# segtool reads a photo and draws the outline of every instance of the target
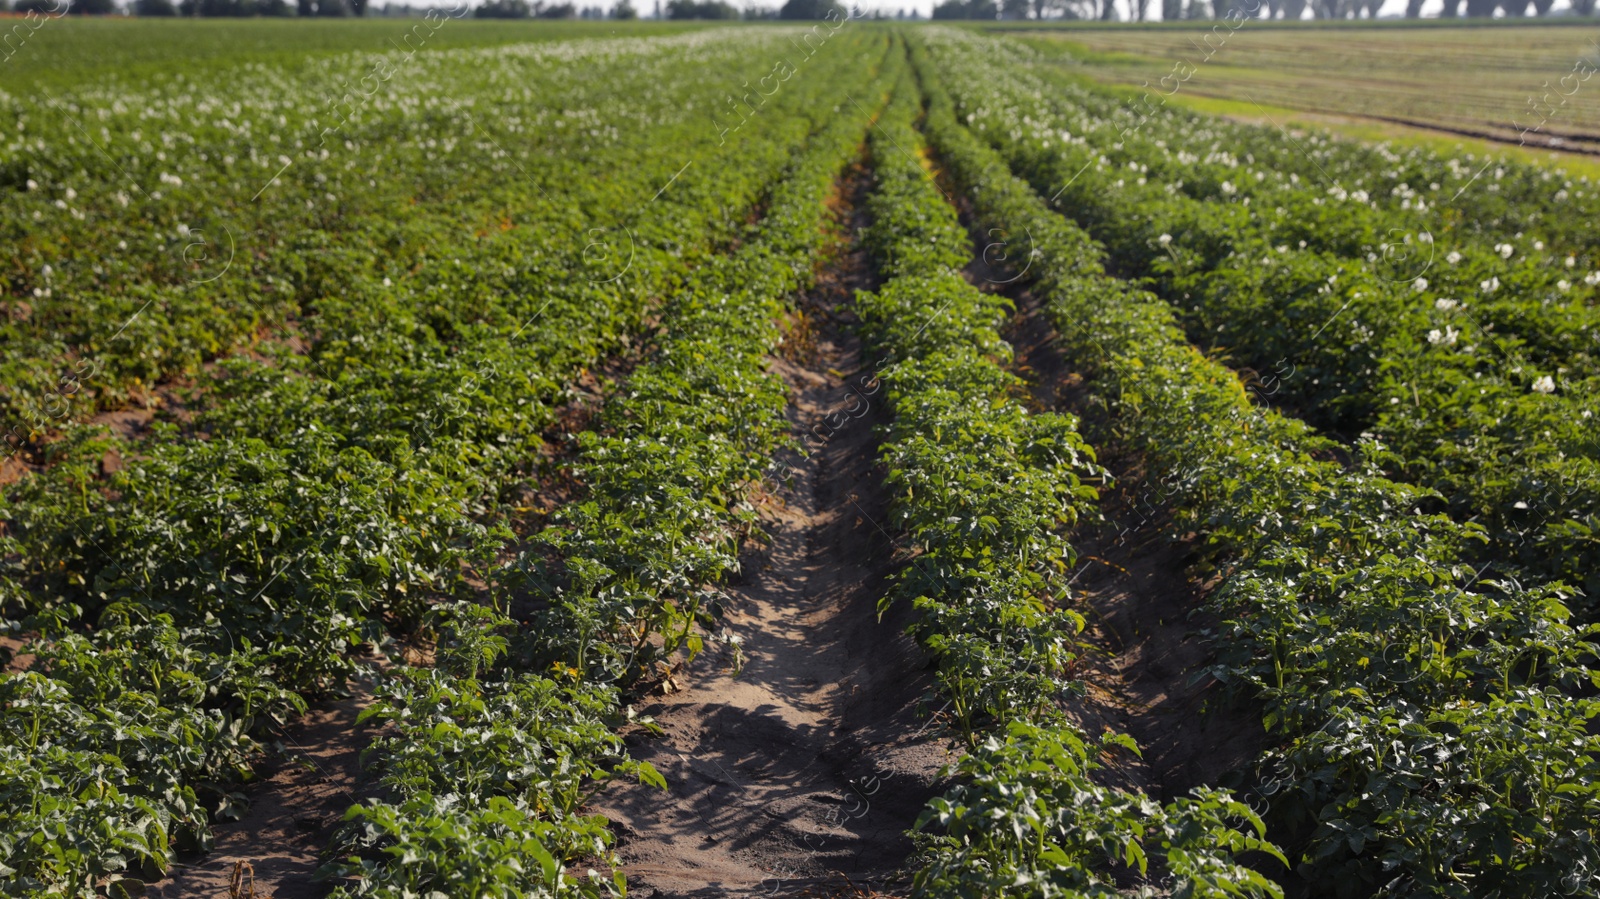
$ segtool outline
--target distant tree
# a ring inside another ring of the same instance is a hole
[[[669,0],[666,6],[666,17],[672,20],[690,20],[694,19],[717,20],[734,20],[740,17],[739,10],[723,0]]]
[[[1465,0],[1466,13],[1467,17],[1491,17],[1499,4],[1499,0]]]
[[[514,19],[527,18],[534,12],[526,0],[489,0],[474,10],[475,18],[496,19]]]
[[[545,19],[572,19],[576,17],[577,11],[574,4],[568,2],[540,8],[536,13],[537,17]]]
[[[829,13],[836,11],[839,18],[845,17],[847,13],[843,6],[835,0],[787,0],[779,10],[778,18],[785,20],[820,20],[828,17]]]
[[[131,8],[134,14],[141,17],[170,17],[177,15],[177,10],[172,0],[134,0]]]
[[[1345,19],[1359,17],[1360,13],[1365,7],[1365,0],[1310,0],[1314,18],[1321,19]]]
[[[1001,0],[1000,5],[1001,18],[1009,20],[1022,20],[1028,18],[1031,8],[1030,0]]]
[[[1032,17],[1036,19],[1046,19],[1059,12],[1065,8],[1067,0],[1032,0]]]
[[[73,0],[67,10],[69,14],[82,15],[108,15],[117,12],[114,0]]]
[[[1572,9],[1577,15],[1586,16],[1590,16],[1594,15],[1596,7],[1596,0],[1572,0]]]
[[[1537,16],[1544,17],[1549,15],[1553,6],[1553,0],[1532,0],[1532,5]]]
[[[316,0],[316,16],[321,17],[348,17],[352,12],[346,0]]]
[[[252,17],[258,14],[257,0],[180,0],[178,7],[179,13],[184,16],[193,16],[213,18],[232,18]]]
[[[999,11],[993,0],[945,0],[933,8],[932,18],[942,20],[992,20],[996,18]]]
[[[778,18],[778,12],[776,8],[772,7],[756,5],[751,5],[744,8],[741,16],[744,20],[757,21],[774,20]]]
[[[629,0],[618,0],[617,4],[612,8],[611,17],[617,20],[629,21],[638,19],[638,11]]]

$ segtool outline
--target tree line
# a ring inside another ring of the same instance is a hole
[[[16,0],[14,8],[7,0],[0,0],[0,11],[60,15],[65,5],[67,14],[90,15],[111,15],[121,13],[150,17],[359,17],[371,15],[425,15],[430,8],[391,4],[374,9],[368,0],[129,0],[124,8],[115,0]],[[724,20],[823,20],[833,11],[845,16],[845,8],[836,0],[787,0],[781,7],[751,6],[740,8],[724,0],[668,0],[664,7],[656,0],[655,17],[676,20],[699,19]],[[617,0],[611,8],[578,5],[568,0],[485,0],[472,11],[477,18],[609,19],[634,20],[641,16],[631,0]],[[898,18],[908,17],[902,10]]]
[[[1117,20],[1125,10],[1130,21],[1149,21],[1152,0],[1125,0],[1121,10],[1116,0],[944,0],[933,7],[933,19],[1002,20],[1046,19]],[[1238,0],[1160,0],[1162,21],[1224,18],[1238,10],[1253,18],[1299,20],[1307,15],[1319,20],[1376,18],[1385,0],[1261,0],[1248,7]],[[1570,0],[1570,6],[1557,10],[1554,0],[1445,0],[1440,18],[1472,17],[1485,18],[1500,13],[1508,17],[1549,16],[1565,12],[1592,17],[1598,0]],[[1406,0],[1405,17],[1420,18],[1424,0]]]

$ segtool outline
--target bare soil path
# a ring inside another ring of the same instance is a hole
[[[371,726],[356,724],[357,715],[371,702],[371,680],[352,683],[349,697],[319,706],[277,735],[277,745],[257,767],[261,780],[245,790],[252,803],[239,821],[215,824],[213,851],[174,864],[170,877],[148,888],[151,899],[227,899],[236,862],[252,866],[256,899],[314,899],[327,893],[331,886],[312,879],[346,808],[368,795],[360,780],[359,752],[375,734]]]
[[[1130,735],[1141,748],[1142,757],[1119,756],[1107,772],[1114,785],[1143,791],[1163,801],[1186,795],[1193,787],[1225,783],[1259,756],[1269,742],[1258,714],[1224,702],[1219,683],[1205,671],[1214,658],[1214,647],[1204,631],[1216,622],[1202,609],[1211,583],[1195,579],[1202,547],[1198,536],[1175,527],[1171,508],[1177,488],[1149,469],[1138,455],[1113,451],[1099,460],[1110,468],[1119,483],[1101,496],[1102,522],[1083,521],[1072,536],[1079,559],[1072,586],[1089,624],[1084,635],[1095,651],[1083,676],[1090,692],[1071,711],[1088,733],[1110,730]],[[1007,334],[1016,351],[1016,370],[1027,380],[1037,406],[1090,418],[1099,414],[1071,360],[1061,355],[1054,332],[1035,297],[1023,291],[1009,291],[1019,310]]]
[[[363,777],[360,755],[379,731],[356,720],[373,700],[374,683],[369,677],[348,684],[349,696],[315,703],[302,719],[261,738],[270,748],[257,763],[257,779],[241,788],[251,804],[240,820],[213,823],[214,846],[210,852],[179,859],[166,878],[149,886],[151,899],[321,899],[335,884],[314,880],[348,807],[376,793],[376,785]],[[529,461],[530,480],[519,489],[510,523],[520,536],[535,532],[552,512],[573,498],[573,488],[561,468],[575,453],[574,435],[593,426],[594,416],[610,390],[633,370],[644,348],[635,342],[590,370],[582,371],[570,386],[575,396],[557,410],[555,421],[545,433],[545,452]],[[426,648],[406,643],[402,648],[408,664],[432,664]],[[236,897],[231,890],[236,863],[249,865],[255,892],[247,879]],[[10,638],[0,637],[0,660],[22,644]],[[33,657],[22,655],[8,663],[7,670],[23,668]],[[502,552],[502,561],[515,557],[516,543]]]
[[[1089,692],[1069,710],[1081,728],[1091,734],[1108,730],[1132,736],[1143,754],[1107,758],[1107,782],[1166,801],[1188,794],[1193,787],[1229,782],[1258,757],[1269,742],[1258,714],[1224,702],[1218,681],[1206,672],[1216,652],[1204,631],[1216,622],[1202,610],[1210,583],[1196,579],[1200,539],[1173,526],[1174,489],[1137,454],[1099,447],[1102,462],[1119,482],[1100,496],[1102,519],[1081,521],[1071,537],[1079,559],[1072,581],[1075,597],[1088,622],[1084,637],[1093,652],[1081,676]],[[1104,407],[1094,401],[1075,360],[1062,354],[1056,332],[1013,260],[1031,258],[1032,236],[975,228],[969,202],[947,182],[979,253],[963,274],[975,287],[1011,298],[1017,311],[1003,334],[1014,349],[1013,371],[1026,382],[1034,409],[1078,415],[1083,433],[1091,436]]]
[[[647,700],[639,711],[655,718],[663,735],[631,734],[631,752],[656,766],[671,784],[666,793],[636,784],[615,784],[595,800],[593,810],[613,820],[631,891],[643,898],[865,894],[856,889],[882,889],[905,863],[912,846],[905,833],[937,786],[937,773],[948,757],[922,702],[933,686],[927,656],[905,633],[906,609],[891,609],[880,623],[876,607],[894,565],[894,548],[885,529],[887,496],[873,468],[877,452],[873,424],[883,419],[882,398],[871,387],[859,389],[866,364],[842,306],[867,279],[864,253],[846,247],[824,283],[804,303],[812,346],[801,361],[772,360],[792,390],[791,421],[808,454],[790,459],[790,484],[764,516],[770,547],[747,554],[744,575],[725,590],[731,601],[727,629],[740,638],[745,662],[736,672],[726,654],[707,652],[676,676],[687,688]],[[841,193],[837,214],[853,229],[861,224],[853,210],[866,181],[858,171]]]

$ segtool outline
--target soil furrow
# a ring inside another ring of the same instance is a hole
[[[1195,578],[1202,550],[1198,535],[1175,529],[1170,500],[1176,489],[1158,472],[1147,471],[1140,456],[1097,441],[1102,461],[1118,480],[1113,489],[1101,492],[1101,521],[1084,521],[1072,536],[1079,560],[1071,585],[1088,624],[1083,636],[1093,651],[1080,674],[1089,691],[1070,711],[1085,732],[1113,731],[1131,736],[1142,750],[1139,756],[1121,754],[1107,761],[1106,777],[1116,786],[1145,793],[1166,803],[1196,787],[1230,781],[1260,755],[1269,741],[1257,714],[1224,701],[1218,683],[1207,671],[1215,652],[1204,632],[1215,621],[1202,610],[1210,583]],[[1011,299],[1017,311],[1004,335],[1015,351],[1013,369],[1026,382],[1034,408],[1078,415],[1090,439],[1105,416],[1074,362],[1060,352],[1055,332],[1037,298],[1026,287],[1026,268],[1017,266],[1034,252],[1030,235],[976,229],[966,198],[945,181],[980,252],[964,273],[972,284]]]
[[[726,652],[703,654],[667,683],[685,687],[642,704],[663,732],[658,737],[640,729],[629,738],[633,755],[656,766],[670,783],[667,793],[635,784],[613,784],[593,805],[619,832],[618,851],[635,895],[646,897],[824,895],[884,886],[903,865],[912,846],[905,833],[936,788],[938,769],[948,760],[922,705],[932,686],[927,655],[904,633],[908,610],[892,608],[880,623],[876,607],[895,562],[887,529],[887,494],[873,469],[877,451],[873,425],[885,415],[875,388],[861,389],[865,361],[844,307],[855,288],[868,286],[870,266],[854,238],[867,177],[858,169],[841,185],[834,212],[850,239],[827,264],[827,280],[803,299],[803,358],[772,360],[791,390],[790,418],[806,452],[787,461],[786,484],[766,507],[763,521],[771,545],[746,554],[743,576],[728,588],[727,631],[741,641],[742,669]]]
[[[357,715],[372,701],[372,680],[365,679],[350,685],[350,696],[312,708],[304,718],[263,738],[274,744],[258,768],[258,781],[245,790],[251,803],[239,820],[215,825],[212,851],[176,862],[168,878],[148,888],[151,899],[220,899],[231,896],[229,887],[237,864],[250,866],[258,899],[313,899],[327,893],[330,886],[312,880],[325,850],[346,809],[372,792],[361,782],[359,754],[375,734],[372,727],[356,724]]]
[[[355,802],[377,795],[376,785],[363,779],[360,755],[378,733],[372,726],[357,725],[357,717],[373,702],[375,681],[367,675],[347,685],[348,697],[315,703],[301,719],[261,737],[269,748],[257,764],[256,779],[240,789],[250,804],[240,819],[213,824],[214,848],[179,860],[167,878],[148,887],[152,899],[250,897],[248,887],[236,897],[229,891],[236,864],[248,865],[254,879],[256,899],[315,899],[328,893],[333,885],[313,880],[346,810]],[[536,531],[552,512],[573,499],[574,489],[562,471],[576,453],[575,435],[592,427],[595,413],[615,384],[626,380],[649,345],[646,339],[580,373],[569,387],[574,397],[557,409],[552,426],[544,434],[545,452],[529,461],[530,482],[518,488],[508,519],[519,536]],[[398,648],[407,664],[431,665],[431,648],[408,639]],[[502,563],[514,557],[520,539],[500,555]],[[382,670],[390,663],[373,656],[367,660]],[[12,664],[20,667],[32,657],[20,656]],[[514,611],[528,603],[518,600],[511,605]]]
[[[1212,581],[1200,579],[1203,545],[1199,536],[1176,525],[1169,500],[1178,489],[1158,472],[1148,471],[1139,455],[1101,445],[1102,460],[1119,482],[1101,496],[1102,521],[1081,524],[1072,538],[1079,557],[1072,588],[1089,623],[1084,636],[1094,649],[1082,676],[1090,691],[1072,711],[1085,731],[1111,730],[1133,736],[1143,756],[1119,756],[1109,772],[1119,786],[1139,790],[1164,802],[1187,794],[1195,786],[1222,784],[1260,755],[1268,740],[1257,714],[1225,701],[1219,684],[1207,671],[1215,651],[1205,632],[1216,621],[1202,609]],[[1021,291],[1014,295],[1019,310],[1008,335],[1015,349],[1017,366],[1044,407],[1091,419],[1098,414],[1070,361],[1059,354],[1053,331],[1034,297]]]

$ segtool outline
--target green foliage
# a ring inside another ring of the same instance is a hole
[[[1129,738],[1107,735],[1093,747],[1063,713],[1065,699],[1083,688],[1074,681],[1084,620],[1069,604],[1067,573],[1076,556],[1061,532],[1093,511],[1098,492],[1086,480],[1106,478],[1069,416],[1029,413],[1018,398],[1023,385],[1002,367],[1011,354],[998,332],[1011,308],[955,274],[969,252],[955,212],[912,152],[925,149],[912,124],[921,97],[903,81],[869,141],[879,184],[866,205],[874,220],[865,237],[888,281],[878,293],[858,293],[857,304],[867,338],[883,355],[900,360],[877,369],[895,417],[882,450],[896,525],[919,549],[897,578],[894,595],[910,600],[920,615],[911,629],[938,658],[939,681],[969,751],[956,768],[962,781],[923,813],[915,895],[928,897],[1065,896],[1114,895],[1116,867],[1128,866],[1147,878],[1146,842],[1166,864],[1165,889],[1178,896],[1282,896],[1277,885],[1233,860],[1234,852],[1277,851],[1262,839],[1264,825],[1252,811],[1220,793],[1202,791],[1167,806],[1095,783],[1090,753],[1136,749]],[[1234,829],[1233,821],[1247,821],[1255,837]]]
[[[1247,806],[1211,789],[1163,807],[1145,797],[1099,786],[1089,775],[1099,766],[1095,759],[1115,749],[1133,751],[1131,739],[1109,735],[1092,744],[1069,728],[1042,727],[1016,722],[1001,736],[988,736],[954,766],[962,781],[943,797],[933,799],[918,821],[921,848],[931,863],[917,872],[913,887],[919,895],[980,899],[997,896],[1073,899],[1126,895],[1221,899],[1236,897],[1282,897],[1282,888],[1233,860],[1234,853],[1257,852],[1283,858],[1264,837],[1265,825]],[[1136,871],[1141,878],[1149,874],[1152,849],[1167,861],[1162,883],[1131,894],[1118,889],[1115,878],[1095,873],[1096,867]]]
[[[1421,510],[1441,504],[1436,492],[1387,480],[1382,471],[1400,458],[1385,444],[1364,439],[1351,448],[1348,466],[1330,460],[1331,441],[1313,436],[1302,423],[1255,404],[1236,375],[1188,345],[1172,308],[1158,298],[1102,274],[1103,249],[1012,174],[1001,155],[958,122],[945,82],[979,93],[993,88],[966,76],[989,68],[957,40],[943,40],[918,49],[919,69],[930,88],[929,130],[984,225],[1028,230],[1039,250],[1030,273],[1068,352],[1079,355],[1117,433],[1184,483],[1176,502],[1227,555],[1212,605],[1226,620],[1215,640],[1224,651],[1213,674],[1265,702],[1264,724],[1279,743],[1259,764],[1259,790],[1271,800],[1270,823],[1295,844],[1301,873],[1315,896],[1553,895],[1584,890],[1600,864],[1593,816],[1600,750],[1593,725],[1596,644],[1569,621],[1570,588],[1481,578],[1484,568],[1466,564],[1492,530]],[[936,81],[930,73],[934,53],[941,73],[961,76]]]
[[[401,899],[429,895],[489,897],[496,899],[595,899],[625,895],[625,885],[619,873],[610,879],[590,869],[580,875],[567,870],[558,852],[602,858],[610,836],[601,820],[546,822],[500,796],[479,807],[462,807],[451,797],[422,796],[400,805],[355,806],[347,817],[365,839],[383,847],[375,859],[358,859],[336,870],[343,875],[360,878],[358,887],[341,887],[331,895],[340,899]]]
[[[437,608],[441,634],[436,669],[401,671],[366,715],[390,723],[393,735],[376,740],[369,755],[389,795],[349,811],[343,847],[353,853],[326,873],[360,880],[335,895],[378,898],[429,895],[600,897],[624,894],[623,877],[568,871],[567,863],[585,858],[614,869],[606,822],[577,812],[600,783],[619,776],[666,787],[653,767],[628,759],[616,729],[625,719],[614,683],[628,683],[682,650],[697,653],[716,609],[707,587],[737,569],[739,543],[753,532],[755,517],[748,494],[787,441],[786,391],[766,362],[779,343],[780,299],[808,282],[824,235],[825,201],[866,124],[837,116],[807,137],[813,123],[796,118],[784,124],[801,147],[770,191],[766,213],[737,252],[712,258],[664,302],[660,315],[670,326],[601,412],[599,428],[582,434],[572,470],[587,496],[561,509],[515,564],[498,573],[503,587],[531,589],[547,600],[515,641],[510,620],[471,604]],[[510,663],[554,676],[512,673]],[[858,74],[843,66],[832,77]]]
[[[485,679],[508,647],[504,632],[513,622],[480,607],[461,605],[445,613],[437,668],[401,670],[360,718],[390,725],[365,752],[381,775],[385,798],[350,808],[339,845],[352,855],[327,867],[325,875],[357,879],[334,895],[354,897],[396,897],[436,892],[482,896],[607,896],[620,894],[623,882],[594,875],[576,876],[565,867],[566,859],[592,857],[606,862],[611,837],[602,819],[578,815],[577,809],[598,783],[615,776],[630,776],[663,788],[666,784],[651,766],[627,759],[620,735],[617,696],[610,688],[505,672],[506,680]]]
[[[99,149],[82,141],[60,105],[13,97],[54,150],[29,156],[4,217],[29,237],[13,246],[33,300],[26,315],[6,317],[5,370],[38,371],[37,359],[60,359],[71,377],[48,381],[51,403],[10,377],[0,402],[23,422],[23,457],[38,466],[0,500],[0,610],[36,633],[33,670],[0,676],[0,689],[39,697],[8,706],[0,821],[7,895],[92,895],[107,879],[160,872],[177,850],[204,846],[213,814],[237,814],[259,724],[345,682],[358,648],[433,620],[441,636],[436,670],[397,673],[382,710],[401,735],[376,747],[394,805],[369,808],[350,889],[403,892],[421,881],[452,885],[451,854],[481,836],[486,860],[459,883],[521,895],[536,888],[611,892],[619,883],[505,863],[534,839],[563,867],[583,856],[603,867],[603,826],[573,814],[587,783],[616,774],[659,780],[623,756],[613,730],[624,719],[609,683],[641,666],[550,668],[598,642],[609,659],[697,643],[695,601],[735,561],[729,550],[754,522],[739,485],[763,472],[784,428],[782,391],[764,371],[780,297],[809,277],[827,188],[864,127],[822,106],[871,70],[882,38],[841,39],[730,141],[688,110],[698,65],[769,68],[778,36],[732,34],[709,41],[597,41],[480,52],[467,67],[448,54],[413,58],[414,76],[342,112],[335,139],[320,143],[316,107],[283,100],[317,93],[327,77],[370,74],[371,59],[314,60],[229,93],[226,116],[194,113],[220,95],[176,77],[144,88],[89,86],[72,95],[104,128]],[[513,556],[507,513],[533,476],[545,431],[585,368],[639,341],[649,309],[673,325],[658,354],[583,444],[598,502],[627,512],[630,496],[669,491],[681,531],[639,515],[632,541],[558,528],[545,543],[585,544],[571,562],[640,573],[651,606],[591,634],[545,629],[560,612],[515,629],[474,605],[495,561]],[[185,373],[194,379],[181,415],[160,416],[144,433],[115,437],[72,421]],[[169,251],[203,184],[241,242],[233,265],[196,277],[197,256]],[[128,689],[103,656],[143,673],[154,663],[124,660],[115,643],[211,674],[208,688],[176,675]],[[441,82],[496,109],[416,112]],[[248,204],[283,163],[250,152],[266,130],[297,163]],[[636,131],[609,133],[588,118],[600,104],[644,124]],[[664,465],[630,473],[627,453],[648,443]],[[62,723],[31,752],[36,707]],[[506,662],[535,663],[525,633],[546,641],[535,674],[514,672]],[[118,199],[130,171],[163,188]],[[163,174],[140,143],[149,138],[173,149]],[[682,152],[706,157],[701,170],[683,170]],[[413,870],[408,851],[442,852]],[[759,228],[746,222],[757,205],[770,209]]]
[[[250,735],[257,721],[281,721],[304,710],[303,700],[276,684],[285,653],[241,648],[219,655],[213,630],[179,629],[164,617],[145,624],[118,623],[88,636],[68,636],[42,647],[30,670],[0,678],[0,846],[0,888],[8,895],[96,896],[102,882],[157,877],[166,871],[172,848],[199,849],[209,846],[209,816],[236,817],[244,804],[234,785],[258,747]]]
[[[1119,269],[1145,278],[1173,304],[1193,341],[1259,372],[1287,368],[1293,374],[1273,380],[1270,398],[1343,433],[1369,432],[1395,452],[1388,474],[1435,489],[1454,518],[1484,523],[1490,539],[1474,560],[1503,575],[1583,586],[1582,615],[1592,621],[1600,584],[1593,547],[1563,538],[1600,513],[1600,354],[1600,308],[1594,304],[1600,258],[1574,204],[1593,190],[1520,165],[1471,165],[1417,151],[1400,154],[1315,137],[1308,148],[1268,130],[1225,126],[1149,103],[1133,105],[1070,83],[1040,66],[994,67],[991,50],[951,43],[961,54],[945,62],[957,94],[956,111],[1038,189],[1103,243]],[[1506,193],[1520,198],[1508,212]]]

